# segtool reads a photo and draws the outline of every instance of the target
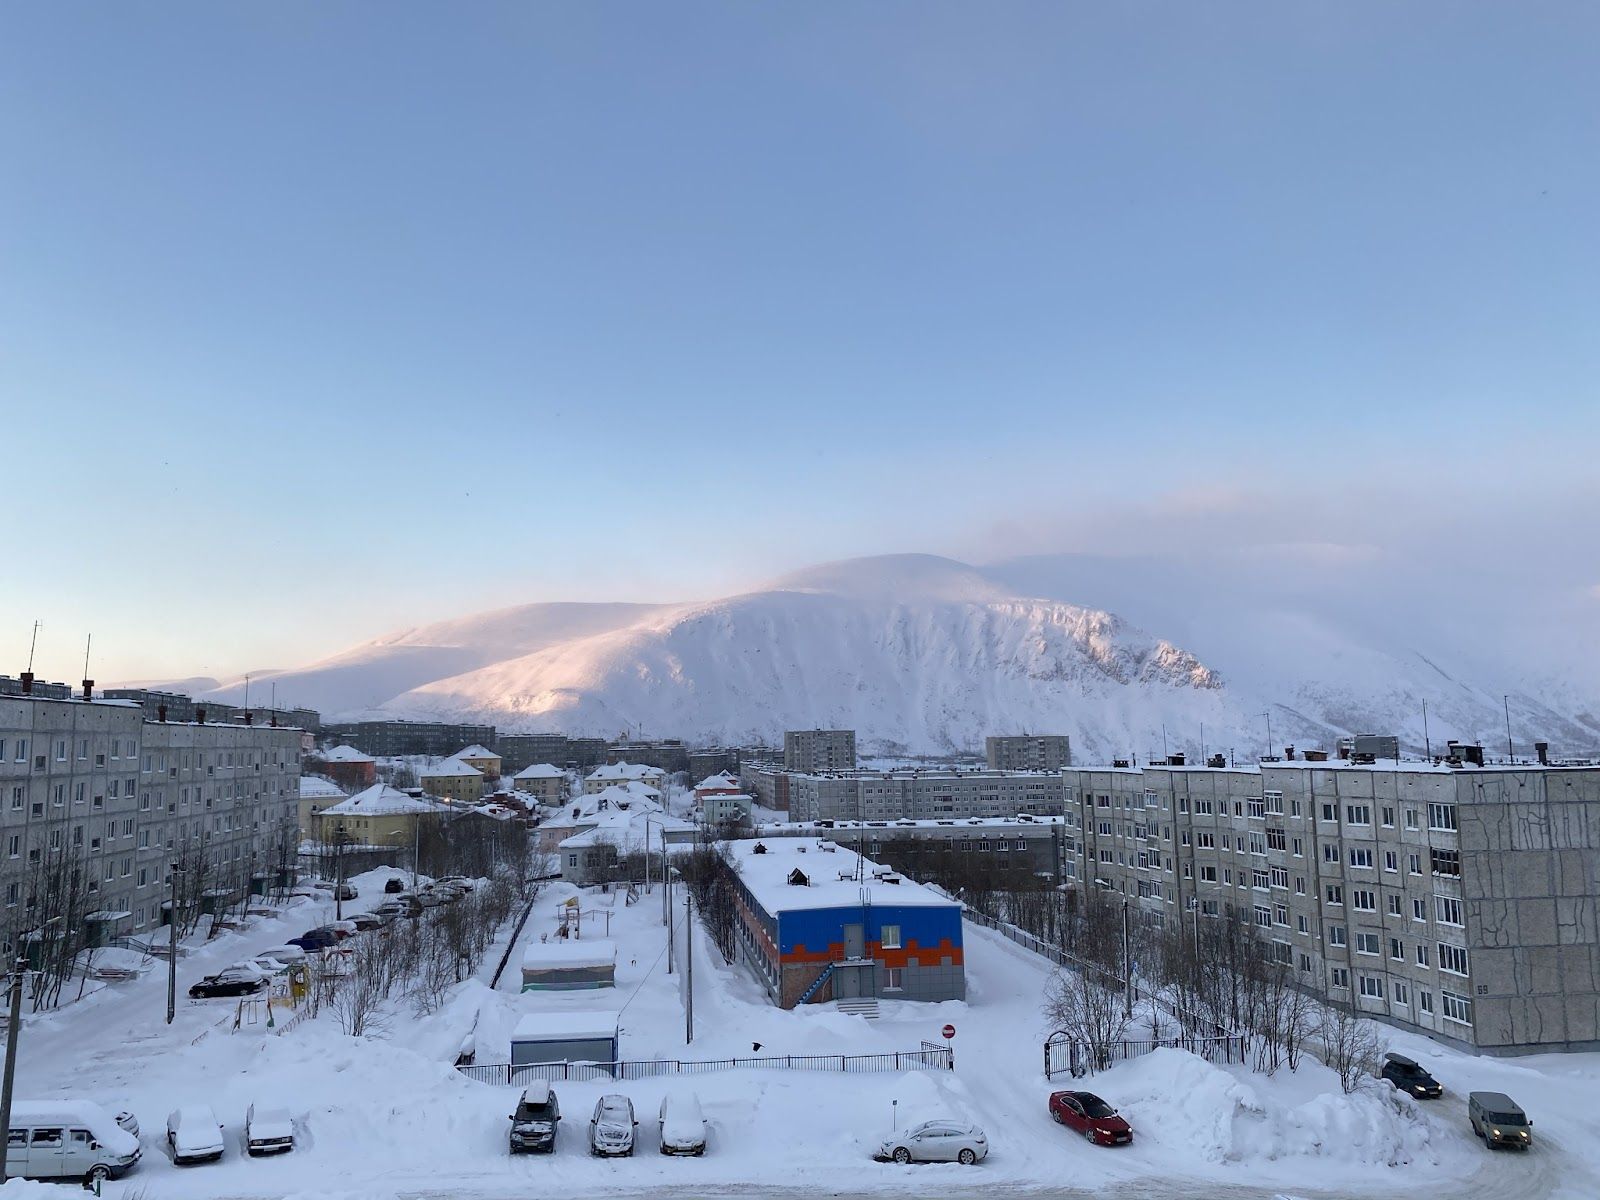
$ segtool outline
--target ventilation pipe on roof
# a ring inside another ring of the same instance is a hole
[[[35,676],[32,671],[25,671],[20,674],[21,694],[26,695],[31,695]]]
[[[204,725],[206,718],[206,710],[204,706],[198,706],[195,710],[195,715],[196,723]]]
[[[167,720],[167,707],[164,703],[157,706],[157,719],[158,723],[165,723]]]

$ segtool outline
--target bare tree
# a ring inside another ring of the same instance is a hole
[[[1376,1078],[1381,1066],[1385,1047],[1376,1023],[1335,1004],[1323,1003],[1318,1006],[1317,1035],[1322,1046],[1324,1062],[1338,1074],[1344,1092],[1348,1094],[1367,1086]]]
[[[1089,1048],[1091,1071],[1109,1065],[1111,1048],[1124,1038],[1131,1019],[1126,1010],[1122,983],[1124,963],[1120,915],[1113,904],[1096,894],[1091,894],[1078,923],[1075,952],[1082,966],[1057,969],[1045,990],[1044,1013],[1055,1027]]]

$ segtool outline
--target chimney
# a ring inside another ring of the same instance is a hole
[[[1292,744],[1285,747],[1285,761],[1295,761],[1295,748]]]
[[[159,704],[157,708],[157,719],[159,723],[165,723],[167,719],[167,706],[164,704]]]
[[[31,695],[34,679],[34,674],[30,671],[25,671],[20,674],[21,694],[26,695]]]
[[[1543,741],[1534,743],[1534,747],[1540,766],[1548,766],[1548,743]]]
[[[1167,765],[1180,767],[1185,765],[1185,755],[1180,753],[1178,754],[1172,754],[1168,756]]]
[[[269,715],[269,723],[270,727],[275,728],[278,726],[277,715],[276,710],[272,710]]]
[[[204,724],[206,717],[206,710],[204,706],[197,706],[195,709],[195,719],[198,724]]]
[[[87,701],[92,700],[93,685],[95,681],[86,678],[81,681],[82,685],[82,700]]]
[[[253,713],[249,710],[244,711],[244,724],[248,726],[253,724]]]
[[[1207,761],[1207,765],[1212,768],[1224,768],[1226,764],[1225,756],[1218,754],[1214,754],[1209,757]]]

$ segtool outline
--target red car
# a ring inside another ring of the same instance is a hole
[[[1083,1134],[1092,1143],[1104,1145],[1130,1144],[1133,1139],[1133,1132],[1128,1122],[1103,1100],[1094,1094],[1084,1091],[1061,1091],[1050,1094],[1048,1105],[1050,1114],[1055,1121]]]

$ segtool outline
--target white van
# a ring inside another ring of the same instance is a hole
[[[6,1156],[6,1175],[38,1179],[75,1178],[90,1182],[118,1177],[136,1163],[141,1153],[138,1140],[119,1126],[111,1114],[98,1105],[87,1101],[68,1100],[64,1101],[18,1101],[13,1103]]]

